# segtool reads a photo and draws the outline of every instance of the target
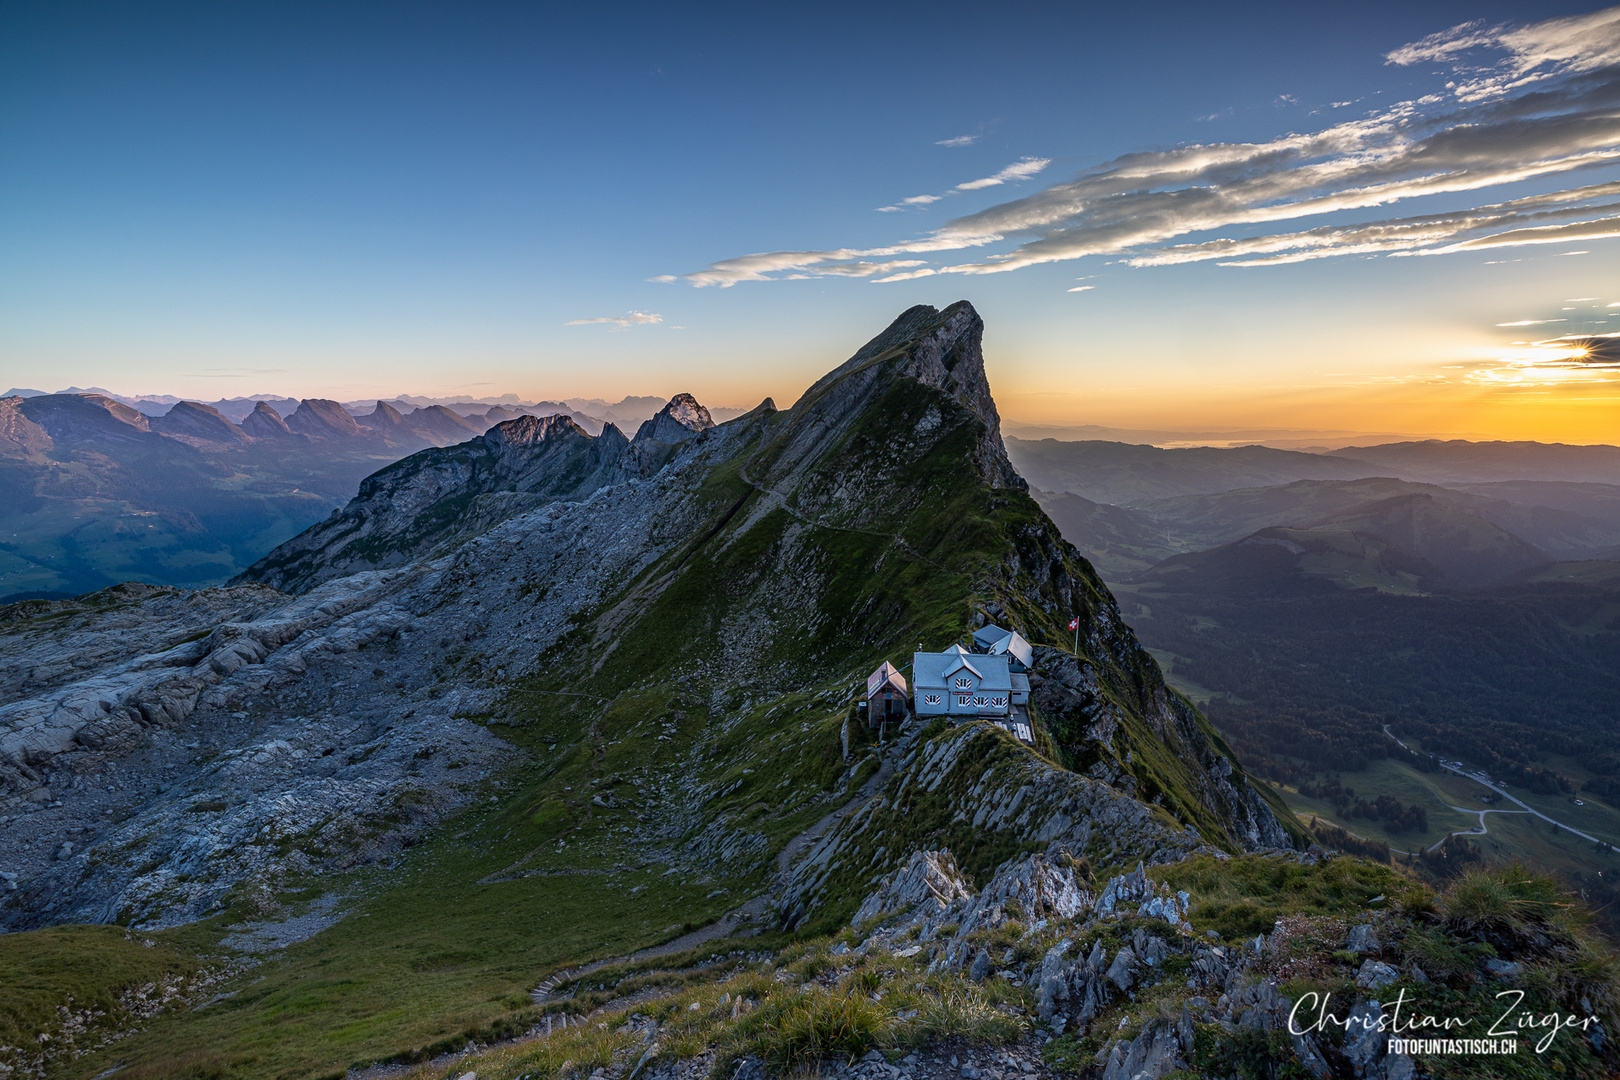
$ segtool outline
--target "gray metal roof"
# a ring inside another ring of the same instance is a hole
[[[1011,632],[994,624],[989,624],[974,631],[973,638],[976,644],[981,648],[988,650],[991,645],[1000,640]]]
[[[1007,657],[969,653],[957,645],[942,653],[915,653],[913,661],[913,686],[918,690],[926,689],[949,690],[948,679],[959,670],[966,668],[979,678],[979,686],[984,692],[1011,691],[1011,680]]]
[[[974,632],[974,642],[988,654],[1007,654],[1025,667],[1031,667],[1033,662],[1033,651],[1029,643],[1017,632],[989,624]]]

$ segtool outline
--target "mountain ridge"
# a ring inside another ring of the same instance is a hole
[[[1486,954],[1394,870],[1302,848],[1310,838],[1183,696],[1170,689],[1094,570],[1060,534],[1002,453],[982,365],[982,321],[968,304],[909,310],[785,411],[771,403],[677,439],[591,436],[568,418],[511,418],[478,438],[378,470],[351,502],[399,557],[387,567],[360,568],[336,542],[283,550],[291,595],[255,582],[191,593],[126,586],[65,601],[0,607],[0,671],[19,673],[0,712],[0,885],[1,941],[51,962],[69,949],[162,950],[265,949],[251,971],[197,980],[161,1018],[73,1063],[87,1077],[117,1066],[131,1075],[318,1076],[425,1061],[421,1075],[584,1073],[662,1080],[785,1071],[800,1062],[770,1049],[828,1003],[889,1028],[854,1047],[837,1076],[877,1080],[950,1052],[986,1069],[1130,1076],[1296,1069],[1385,1080],[1412,1076],[1410,1056],[1283,1030],[1300,969],[1344,985],[1421,965],[1438,990],[1473,993],[1497,963],[1557,963],[1559,1007],[1603,990],[1590,942],[1540,922],[1535,954],[1509,923]],[[877,663],[962,642],[989,620],[1030,640],[1032,745],[983,720],[870,728],[856,704]],[[858,1056],[909,1039],[920,1049],[911,1065]],[[1573,1039],[1559,1066],[1576,1075],[1602,1050]],[[1351,1008],[1367,1015],[1381,989],[1355,989]],[[31,926],[117,917],[125,927]],[[995,1064],[976,1042],[1008,1038]]]

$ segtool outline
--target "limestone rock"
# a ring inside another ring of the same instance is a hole
[[[923,851],[914,853],[904,866],[885,879],[884,883],[866,899],[851,920],[851,925],[859,926],[882,913],[899,913],[926,918],[945,910],[957,901],[972,898],[971,888],[948,851]]]
[[[1377,1029],[1384,1014],[1380,1003],[1375,1000],[1355,1003],[1349,1014],[1350,1026],[1347,1030],[1343,1049],[1346,1057],[1362,1076],[1380,1059],[1387,1042],[1387,1035]]]
[[[1362,924],[1354,927],[1349,931],[1344,946],[1345,951],[1361,954],[1379,952],[1381,947],[1373,926],[1369,924]]]
[[[1378,960],[1370,959],[1364,962],[1357,975],[1356,985],[1364,989],[1376,991],[1395,982],[1400,978],[1400,974],[1395,968]]]
[[[1137,958],[1131,946],[1126,946],[1120,949],[1105,976],[1122,991],[1128,991],[1135,983],[1134,975],[1137,962]]]

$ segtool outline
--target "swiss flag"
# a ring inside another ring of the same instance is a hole
[[[1077,617],[1069,623],[1068,628],[1072,631],[1077,630],[1079,626],[1079,621]]]

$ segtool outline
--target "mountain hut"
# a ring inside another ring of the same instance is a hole
[[[866,699],[868,723],[875,725],[890,719],[903,719],[910,709],[906,679],[886,660],[868,677]]]

